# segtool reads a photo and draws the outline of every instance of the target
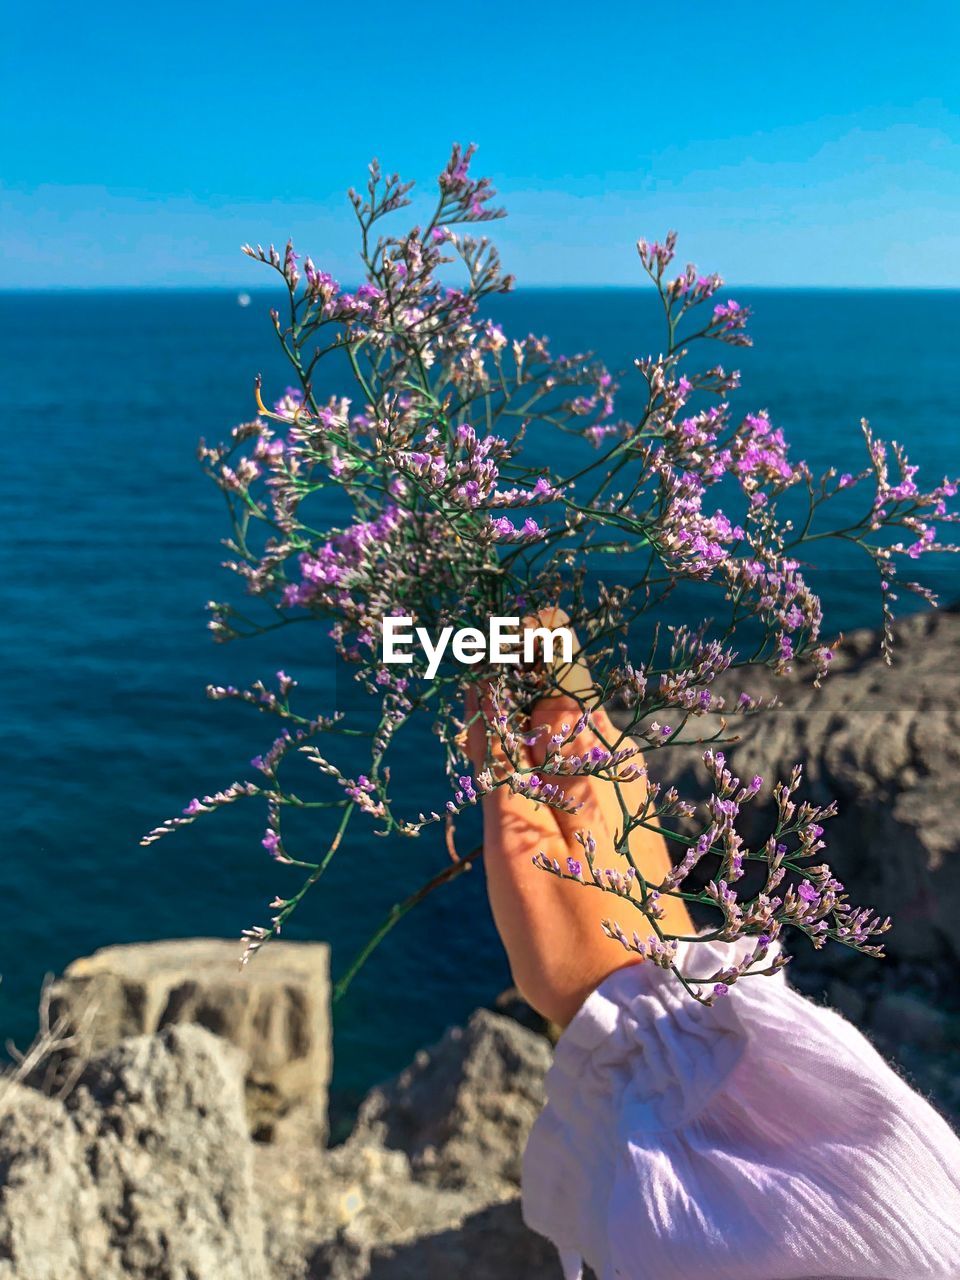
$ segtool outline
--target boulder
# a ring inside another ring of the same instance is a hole
[[[549,1242],[531,1232],[523,1223],[518,1200],[513,1199],[491,1205],[469,1214],[455,1225],[435,1233],[421,1232],[414,1241],[377,1244],[371,1249],[367,1276],[372,1280],[447,1280],[455,1276],[467,1280],[504,1280],[515,1277],[525,1280],[561,1280],[562,1272],[556,1251]]]
[[[199,938],[108,947],[73,962],[51,989],[51,1015],[65,1018],[69,1028],[84,1028],[77,1052],[85,1055],[116,1044],[125,1037],[147,1034],[175,1024],[198,1024],[227,1040],[247,1054],[246,1106],[250,1130],[259,1140],[271,1140],[284,1122],[325,1134],[328,1085],[332,1061],[330,1013],[329,948],[321,943],[273,942],[241,971],[236,941]]]
[[[560,1280],[561,1272],[554,1247],[524,1226],[519,1209],[520,1159],[529,1129],[543,1101],[543,1078],[551,1057],[548,1041],[512,1020],[483,1009],[474,1014],[465,1028],[451,1030],[395,1079],[370,1093],[362,1104],[354,1130],[344,1144],[324,1155],[311,1147],[265,1146],[257,1160],[268,1231],[267,1248],[272,1274],[295,1280],[386,1280],[462,1276],[466,1280],[491,1280],[523,1275],[524,1280]]]
[[[479,1009],[464,1028],[453,1028],[397,1077],[367,1095],[347,1143],[328,1151],[310,1118],[308,1080],[284,1071],[286,1053],[300,1072],[315,1063],[325,1100],[329,1055],[318,1055],[317,1023],[328,1033],[325,948],[272,943],[243,974],[237,972],[235,947],[208,939],[107,949],[72,964],[50,992],[50,1017],[83,1029],[81,1053],[93,1054],[64,1106],[24,1089],[31,1105],[49,1109],[78,1150],[69,1162],[71,1185],[59,1199],[78,1215],[78,1227],[48,1251],[45,1220],[21,1249],[26,1258],[52,1258],[50,1276],[114,1278],[114,1265],[164,1278],[177,1259],[164,1253],[165,1229],[194,1257],[177,1275],[206,1280],[209,1250],[223,1253],[225,1280],[244,1274],[230,1270],[231,1252],[192,1186],[202,1171],[193,1162],[188,1134],[207,1125],[209,1105],[189,1063],[176,1063],[182,1037],[201,1036],[232,1064],[237,1105],[245,1081],[246,1107],[256,1117],[269,1083],[285,1107],[283,1124],[270,1112],[273,1141],[254,1147],[241,1131],[241,1159],[224,1150],[210,1194],[240,1202],[255,1149],[257,1174],[246,1219],[259,1240],[261,1220],[268,1229],[248,1255],[280,1280],[352,1280],[370,1276],[446,1276],[460,1274],[480,1280],[516,1273],[532,1280],[561,1280],[553,1246],[524,1227],[519,1210],[520,1164],[526,1136],[543,1102],[543,1078],[552,1056],[548,1040],[510,1017]],[[179,1071],[195,1114],[172,1097],[172,1075]],[[89,1259],[77,1262],[77,1240],[89,1240]],[[18,1270],[8,1280],[33,1280],[30,1270]],[[182,1196],[170,1171],[183,1169]],[[232,1144],[237,1123],[225,1128]],[[245,1059],[226,1040],[247,1050]]]
[[[431,1049],[420,1051],[412,1065],[391,1082],[370,1092],[362,1104],[351,1140],[402,1150],[409,1158],[417,1179],[454,1190],[469,1186],[519,1188],[522,1152],[530,1129],[544,1102],[543,1077],[552,1059],[548,1041],[510,1019],[485,1010],[475,1011],[465,1028],[453,1028]]]
[[[863,994],[850,984],[840,979],[835,979],[830,982],[828,991],[829,1003],[838,1011],[851,1021],[857,1024],[862,1023],[867,1007],[867,1001]]]
[[[533,1031],[547,1038],[552,1045],[556,1044],[564,1029],[558,1024],[549,1020],[532,1008],[523,997],[518,988],[511,986],[500,993],[489,1006],[492,1011],[506,1016]]]
[[[8,1085],[0,1105],[0,1277],[4,1280],[241,1280],[266,1280],[260,1211],[253,1189],[252,1154],[244,1112],[244,1059],[238,1051],[197,1026],[170,1027],[157,1035],[131,1038],[90,1058],[67,1102],[55,1101],[20,1085]]]
[[[63,1105],[19,1084],[6,1083],[0,1105],[0,1280],[83,1280],[96,1274],[95,1265],[105,1252],[106,1230],[99,1221],[99,1207],[92,1177],[84,1167],[82,1142]]]
[[[920,996],[906,992],[892,991],[880,996],[873,1006],[871,1028],[885,1044],[896,1050],[905,1046],[925,1054],[940,1053],[960,1046],[960,1019],[934,1007]]]

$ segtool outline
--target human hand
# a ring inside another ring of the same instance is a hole
[[[636,829],[628,840],[630,856],[615,851],[626,818],[615,786],[597,776],[550,777],[579,808],[575,814],[539,804],[503,785],[483,796],[484,860],[492,912],[508,954],[515,982],[527,1001],[554,1022],[568,1023],[584,999],[611,971],[639,961],[603,932],[602,920],[615,919],[629,936],[635,930],[645,937],[652,929],[639,907],[621,898],[548,875],[532,864],[540,852],[564,866],[568,856],[584,859],[576,834],[590,832],[597,845],[597,866],[626,872],[632,861],[647,880],[658,885],[671,867],[664,840],[657,830]],[[522,764],[533,769],[542,764],[552,735],[567,737],[589,703],[592,686],[588,667],[578,655],[573,665],[557,675],[562,690],[543,697],[530,712],[529,727],[537,736],[532,746],[520,746]],[[495,775],[513,769],[496,734],[488,739],[476,689],[467,698],[467,752],[477,772],[492,764]],[[565,754],[585,754],[592,747],[616,743],[622,736],[601,706],[591,710],[591,724],[563,749]],[[694,930],[683,901],[666,897],[661,925],[666,933],[689,934]],[[630,814],[639,811],[646,802],[647,779],[642,776],[619,783],[622,803]],[[538,625],[567,625],[567,616],[554,612],[537,620]],[[643,766],[639,755],[631,763]]]

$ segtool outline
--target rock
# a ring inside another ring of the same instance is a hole
[[[90,1053],[116,1044],[125,1037],[150,1033],[170,1025],[190,1023],[201,1025],[242,1049],[250,1061],[246,1081],[246,1105],[250,1130],[259,1140],[271,1140],[284,1122],[325,1134],[327,1095],[332,1059],[330,1020],[329,949],[325,944],[274,942],[241,971],[238,943],[216,939],[187,939],[108,947],[72,963],[50,991],[52,1016],[65,1016],[71,1026],[82,1026],[86,1009],[92,1010],[79,1052]]]
[[[500,993],[489,1007],[495,1012],[510,1018],[525,1027],[547,1038],[554,1046],[563,1030],[560,1026],[546,1018],[531,1007],[516,987],[510,987]]]
[[[262,967],[260,988],[240,987],[247,975],[220,974],[221,944],[205,942],[111,949],[71,965],[53,992],[51,1015],[80,1026],[89,1000],[97,1007],[83,1038],[90,1054],[65,1102],[52,1101],[35,1090],[11,1085],[7,1112],[0,1111],[0,1196],[0,1280],[209,1280],[351,1280],[369,1277],[463,1277],[475,1280],[518,1274],[529,1280],[561,1280],[554,1248],[524,1227],[519,1208],[520,1161],[528,1132],[543,1102],[543,1078],[552,1057],[548,1040],[510,1018],[480,1009],[465,1028],[453,1029],[398,1077],[367,1095],[347,1143],[328,1151],[296,1108],[271,1144],[251,1144],[242,1102],[253,1072],[243,1054],[194,1020],[258,1051],[257,1031],[278,1051],[285,1042],[295,1059],[304,1057],[303,1034],[283,1039],[261,1004],[273,989],[281,1008],[298,969],[275,965],[272,988]],[[130,1028],[159,1026],[154,1034],[123,1036]],[[254,1150],[258,1182],[251,1181]],[[295,960],[313,949],[294,949]]]
[[[523,1223],[518,1200],[513,1200],[490,1206],[468,1216],[453,1229],[449,1228],[434,1234],[421,1234],[415,1241],[405,1244],[380,1245],[371,1250],[368,1280],[448,1280],[454,1276],[469,1280],[504,1280],[515,1277],[525,1280],[560,1280],[562,1273],[556,1251],[549,1242],[531,1232]]]
[[[131,1038],[91,1058],[65,1104],[15,1084],[5,1092],[0,1123],[0,1277],[4,1280],[230,1280],[266,1280],[261,1218],[253,1187],[252,1154],[244,1113],[242,1055],[202,1028],[169,1027],[158,1035]]]
[[[106,1231],[99,1226],[96,1193],[89,1172],[84,1169],[80,1138],[63,1105],[21,1085],[6,1084],[0,1110],[0,1280],[64,1280],[95,1275],[94,1265],[103,1252]]]
[[[408,1158],[403,1153],[353,1140],[328,1152],[290,1142],[261,1148],[258,1162],[260,1190],[267,1224],[266,1246],[271,1275],[288,1280],[348,1280],[368,1276],[373,1252],[380,1245],[412,1244],[421,1234],[435,1234],[459,1224],[472,1208],[482,1205],[482,1199],[421,1184],[414,1179]]]
[[[901,992],[890,992],[881,996],[874,1006],[871,1022],[872,1030],[893,1046],[904,1046],[923,1052],[937,1052],[960,1043],[957,1033],[957,1020],[913,994]]]
[[[867,1008],[867,1002],[864,996],[852,986],[839,979],[835,979],[830,982],[828,995],[830,1004],[848,1019],[857,1024],[861,1023]]]
[[[296,1280],[352,1280],[463,1276],[465,1280],[489,1280],[522,1275],[526,1280],[560,1280],[561,1272],[554,1248],[523,1225],[519,1210],[520,1157],[531,1125],[543,1101],[543,1077],[552,1056],[546,1039],[503,1016],[481,1009],[463,1029],[452,1030],[393,1081],[371,1092],[362,1104],[354,1130],[346,1143],[324,1155],[313,1148],[298,1149],[295,1157],[281,1144],[263,1148],[258,1159],[266,1218],[270,1224],[267,1245],[272,1274]]]
[[[950,610],[914,616],[897,625],[894,664],[888,669],[877,654],[874,633],[856,633],[843,643],[835,667],[818,692],[800,675],[778,681],[766,668],[726,674],[717,684],[717,692],[735,695],[743,688],[755,695],[778,693],[782,707],[735,722],[742,739],[726,752],[742,778],[759,774],[768,780],[759,802],[745,809],[743,833],[753,840],[769,832],[771,786],[799,761],[805,767],[802,796],[822,805],[836,799],[841,813],[826,827],[827,857],[856,900],[868,903],[895,920],[885,946],[893,961],[960,962],[960,934],[954,925],[960,913],[960,826],[955,822],[960,745],[960,611]],[[697,747],[650,752],[651,775],[677,785],[683,795],[702,795],[706,777]],[[715,718],[707,717],[696,727],[706,736],[720,727]]]
[[[374,1142],[406,1152],[417,1178],[448,1188],[497,1183],[519,1187],[521,1157],[527,1134],[544,1101],[543,1078],[552,1057],[545,1038],[531,1033],[512,1020],[481,1009],[476,1011],[465,1028],[452,1028],[434,1048],[419,1053],[414,1063],[392,1082],[371,1092],[361,1106],[352,1140]]]

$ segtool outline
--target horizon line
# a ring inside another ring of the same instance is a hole
[[[283,286],[215,284],[153,284],[138,284],[0,285],[0,295],[144,293],[228,293],[253,297],[284,292]],[[960,292],[960,282],[953,284],[885,284],[815,283],[796,284],[778,283],[745,283],[731,284],[726,281],[722,288],[725,293],[738,291],[905,293],[939,293]],[[606,291],[613,292],[654,292],[650,284],[641,282],[630,284],[588,282],[567,284],[551,283],[532,283],[518,285],[509,293]],[[348,291],[357,285],[346,285]]]

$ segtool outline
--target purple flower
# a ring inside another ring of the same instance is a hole
[[[470,174],[474,148],[455,147],[440,175],[440,226],[389,229],[380,221],[407,205],[408,185],[372,164],[363,193],[350,193],[371,255],[368,278],[350,293],[289,244],[244,249],[280,275],[294,305],[272,314],[300,383],[219,445],[201,444],[200,458],[228,499],[233,527],[228,564],[257,610],[214,604],[209,627],[217,640],[232,639],[253,617],[322,622],[315,630],[371,701],[370,716],[340,731],[317,707],[287,705],[294,681],[284,673],[234,694],[216,685],[210,697],[235,696],[282,724],[270,748],[252,760],[262,777],[193,801],[148,840],[245,796],[267,805],[265,848],[283,861],[278,814],[302,798],[280,781],[278,763],[299,749],[318,767],[321,803],[332,787],[346,818],[412,836],[505,783],[518,798],[574,813],[562,779],[607,774],[629,783],[643,778],[642,762],[625,738],[601,747],[584,700],[563,725],[541,731],[526,718],[543,674],[474,654],[494,705],[489,721],[507,759],[503,771],[461,775],[463,685],[471,678],[458,663],[412,661],[397,668],[382,645],[384,617],[398,617],[438,642],[463,623],[563,606],[588,649],[597,695],[619,695],[650,750],[669,744],[693,716],[761,711],[769,699],[727,692],[724,672],[757,661],[783,674],[796,664],[822,680],[831,658],[820,601],[801,569],[821,544],[784,516],[793,486],[823,502],[872,474],[875,498],[864,514],[817,522],[817,538],[839,527],[874,565],[888,621],[902,563],[936,549],[953,520],[954,481],[925,489],[901,447],[865,436],[868,459],[860,471],[818,475],[791,454],[785,433],[765,410],[740,414],[732,405],[740,375],[672,346],[670,356],[638,355],[624,403],[640,410],[614,418],[620,382],[590,355],[552,352],[547,338],[509,335],[495,317],[497,297],[512,287],[488,238],[462,226],[499,217],[489,181]],[[701,824],[658,891],[668,895],[706,858],[716,879],[690,896],[716,913],[723,942],[755,942],[754,952],[718,971],[714,995],[722,995],[786,927],[867,949],[886,924],[867,910],[851,907],[826,866],[800,875],[776,832],[795,834],[796,858],[814,857],[829,810],[798,800],[799,772],[773,787],[774,832],[739,823],[741,808],[762,789],[760,775],[741,782],[720,751],[707,750]],[[637,246],[643,268],[683,333],[745,346],[749,307],[716,297],[722,278],[675,262],[676,234]],[[446,759],[453,793],[417,823],[407,815],[397,756],[417,745],[407,726],[428,721]],[[647,628],[660,601],[694,599],[703,583],[705,626]],[[650,801],[661,814],[695,818],[698,806],[675,787],[649,782]],[[586,439],[599,450],[590,465],[568,464],[559,432]],[[677,949],[636,934],[635,951],[669,968]],[[567,859],[566,875],[591,880],[594,837],[581,833],[587,860]],[[628,894],[635,880],[613,870],[595,875],[601,889]],[[274,927],[247,933],[257,947],[275,933],[293,905],[278,900]],[[363,765],[346,752],[369,745],[371,775],[353,775]],[[652,923],[660,917],[653,884],[640,905]],[[527,774],[531,752],[545,760],[543,777]],[[539,865],[562,875],[562,859],[542,856]],[[602,591],[585,585],[595,566],[603,573]],[[358,362],[317,363],[336,350]],[[443,259],[459,282],[436,278]],[[636,645],[652,629],[649,655]]]
[[[473,779],[468,775],[462,775],[458,780],[464,796],[468,800],[472,800],[476,798],[476,793]]]

